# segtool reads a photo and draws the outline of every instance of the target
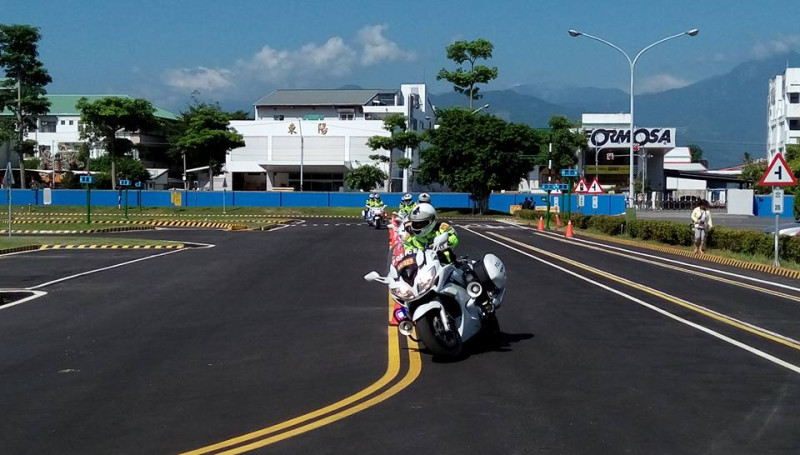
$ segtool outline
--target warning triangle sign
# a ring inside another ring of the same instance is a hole
[[[587,192],[588,191],[588,187],[587,183],[584,178],[580,178],[573,191],[573,193],[579,194],[583,194]]]
[[[793,186],[798,184],[798,180],[794,175],[783,157],[781,153],[776,154],[764,175],[758,185],[771,186]]]
[[[604,194],[604,191],[601,186],[596,177],[592,182],[587,191],[586,194]]]

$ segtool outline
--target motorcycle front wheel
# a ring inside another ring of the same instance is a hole
[[[381,220],[380,218],[376,218],[375,221],[375,229],[379,230],[381,227]]]
[[[440,312],[436,311],[432,311],[416,322],[416,330],[420,339],[431,353],[435,355],[450,356],[458,356],[462,350],[462,340],[460,334],[455,330],[446,331],[441,319]],[[451,327],[455,325],[451,318],[449,322]]]

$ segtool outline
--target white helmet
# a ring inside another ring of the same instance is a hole
[[[418,202],[421,203],[426,203],[430,204],[431,200],[431,198],[429,194],[427,193],[421,193],[418,198]]]
[[[373,193],[371,193],[369,197],[372,200],[376,200],[378,196],[377,194]]]
[[[409,215],[410,231],[415,235],[420,235],[424,236],[430,233],[435,226],[436,220],[436,211],[434,207],[428,203],[419,203]]]
[[[413,198],[411,194],[410,193],[406,193],[402,198],[402,202],[407,203],[408,203],[412,202]]]

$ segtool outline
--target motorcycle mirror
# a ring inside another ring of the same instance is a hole
[[[382,283],[387,283],[386,278],[383,277],[379,275],[379,273],[375,271],[370,272],[364,276],[364,279],[369,282],[376,281]]]

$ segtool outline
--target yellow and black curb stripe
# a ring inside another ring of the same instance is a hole
[[[776,267],[768,265],[749,262],[736,259],[726,258],[709,254],[698,255],[679,248],[667,246],[653,245],[647,243],[599,235],[584,232],[580,232],[581,237],[587,237],[610,242],[659,252],[702,260],[723,265],[741,268],[795,279],[800,279],[800,271]]]
[[[134,225],[121,228],[110,228],[113,229],[124,229],[129,230],[150,229],[150,226],[167,227],[197,227],[227,229],[233,230],[248,229],[244,225],[228,223],[216,222],[184,221],[166,220],[161,221],[141,220],[96,220],[91,224],[119,224]],[[76,224],[83,223],[83,220],[74,219],[76,220],[63,220],[33,221],[25,220],[23,221],[17,220],[12,223],[17,224]],[[99,232],[99,230],[91,230],[87,231],[82,231],[79,233],[95,232]],[[146,229],[139,226],[141,226],[148,226]],[[15,230],[11,232],[19,232]],[[70,231],[75,233],[78,231]]]
[[[151,230],[155,228],[147,226],[129,226],[127,227],[101,228],[97,229],[73,230],[45,230],[41,229],[27,230],[20,230],[14,229],[10,232],[13,234],[87,234],[96,233],[119,232],[136,231]],[[7,234],[8,230],[0,230],[0,234]]]
[[[0,249],[0,255],[26,251],[30,251],[39,249],[42,245],[26,245],[28,246],[13,247],[15,248]]]
[[[160,250],[169,250],[182,249],[186,247],[184,244],[164,245],[127,245],[105,244],[45,244],[33,249],[46,250],[54,250],[87,249],[120,249],[127,250],[131,249]]]

